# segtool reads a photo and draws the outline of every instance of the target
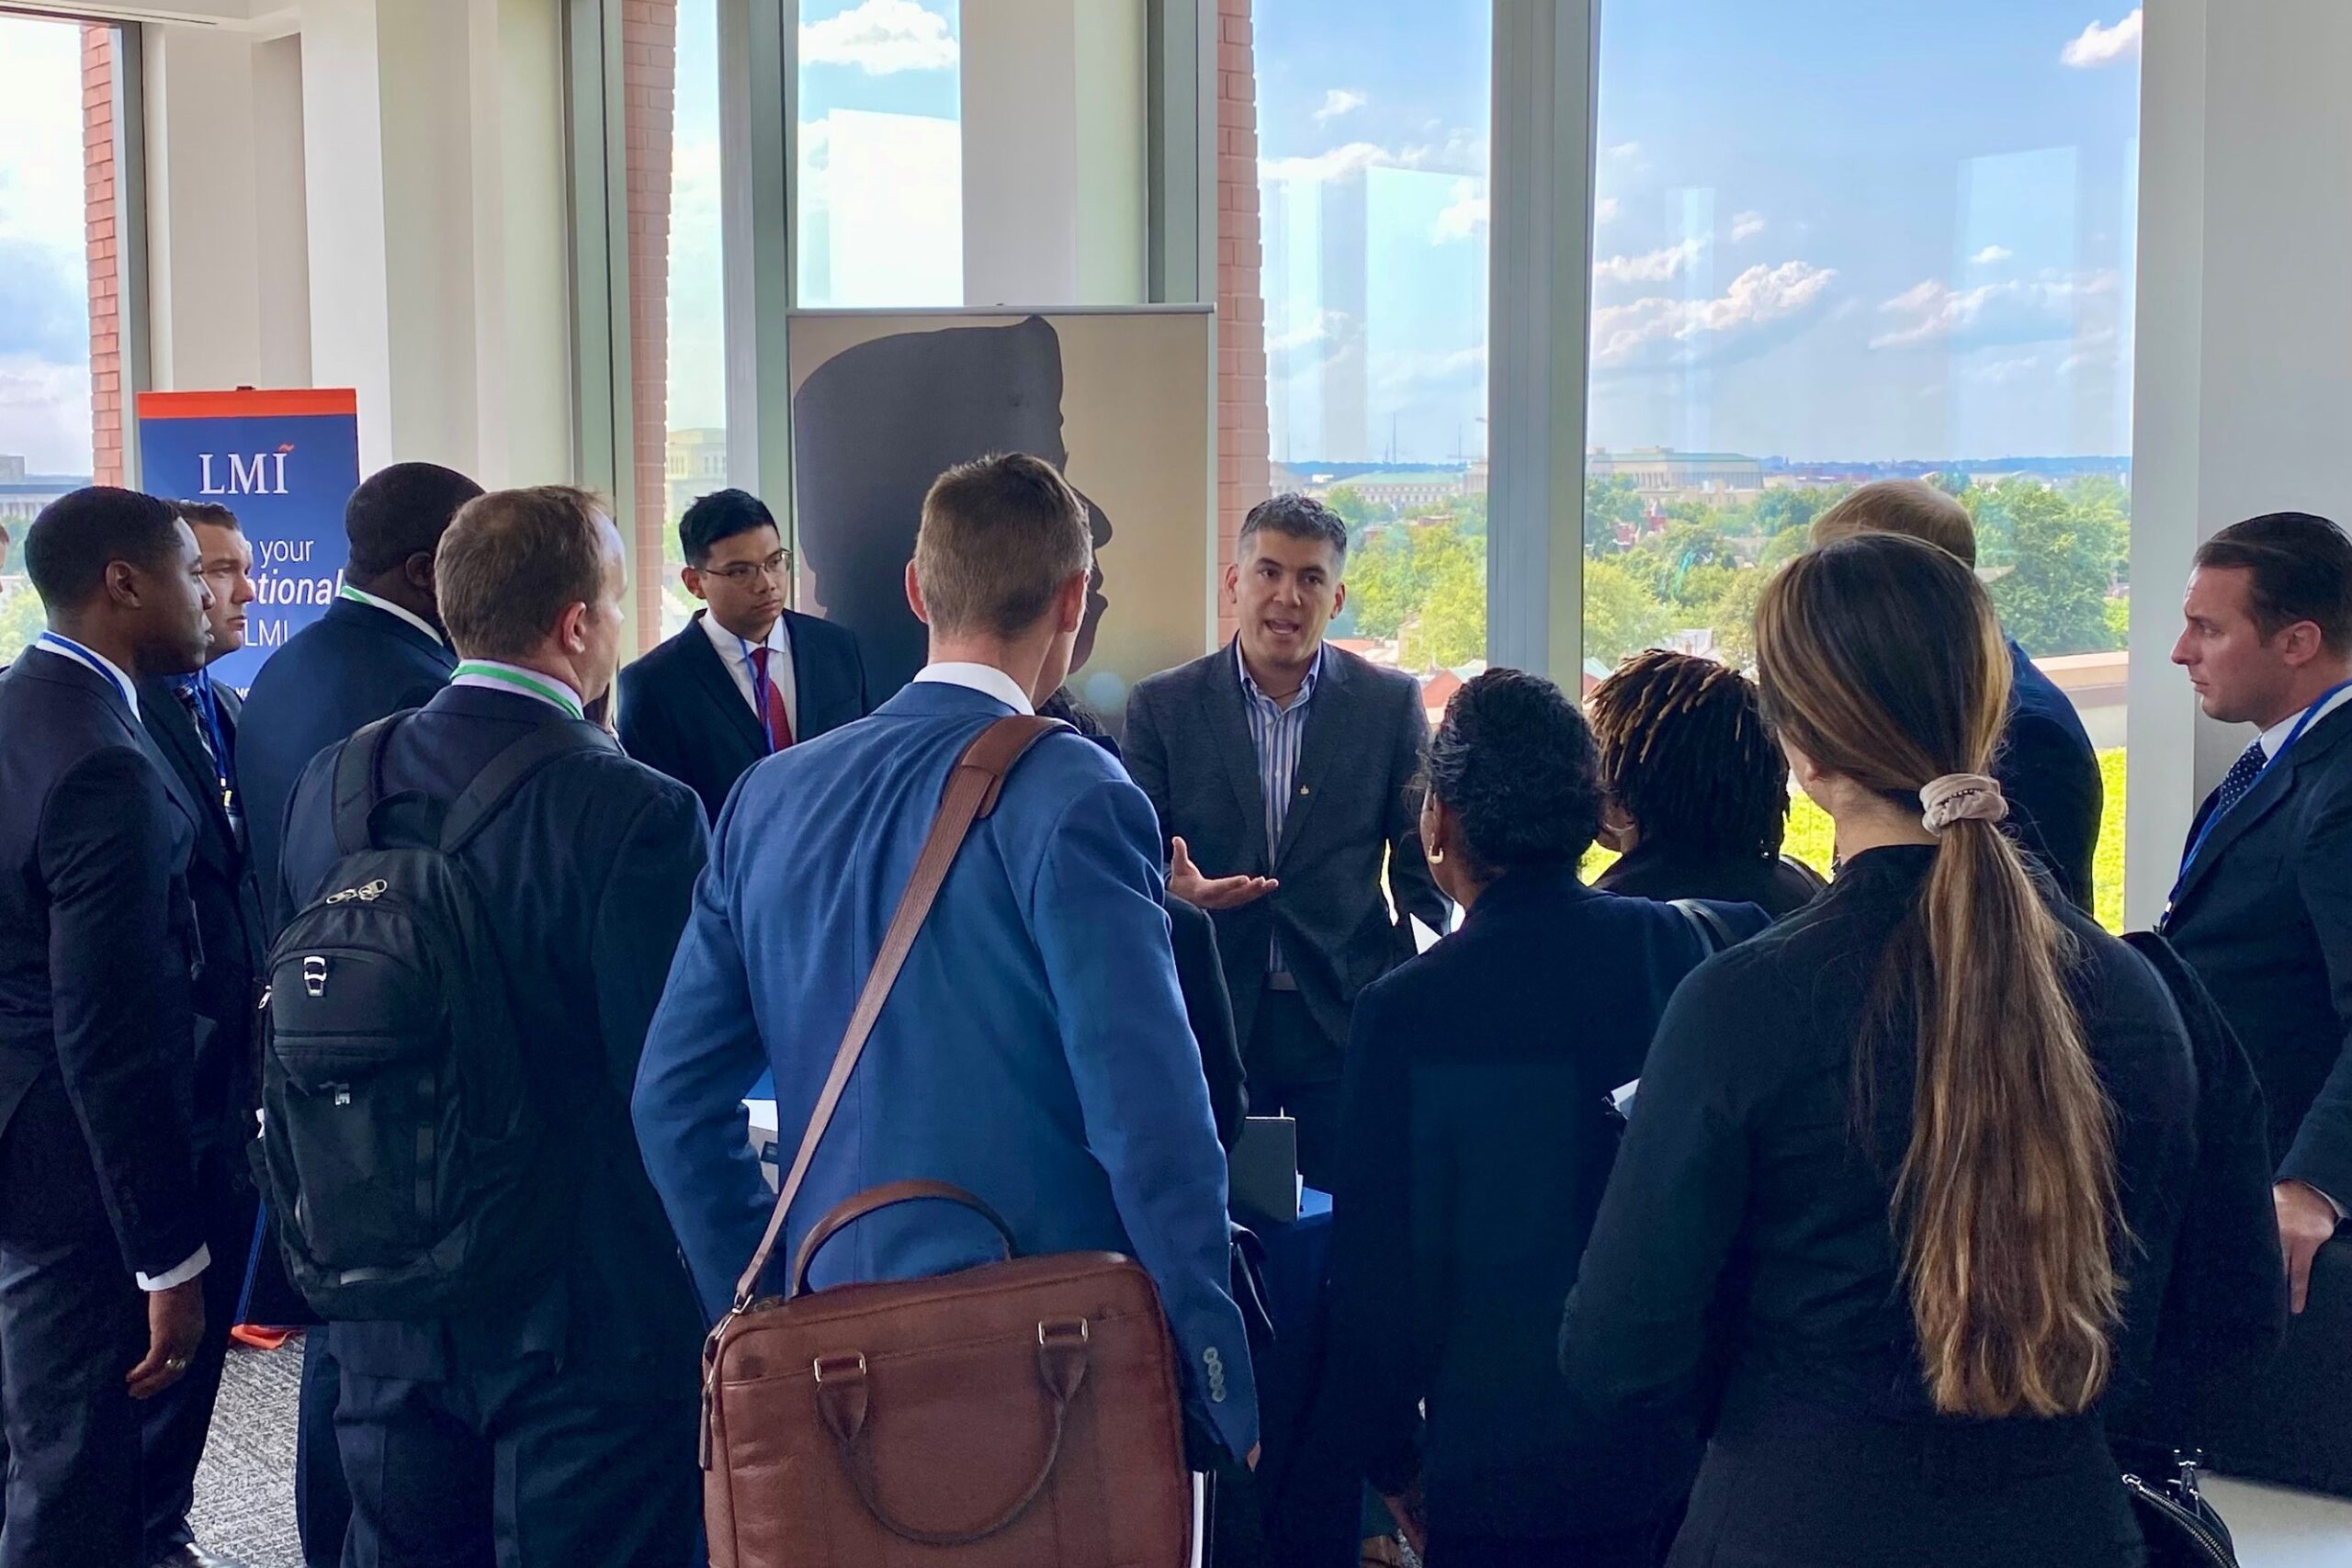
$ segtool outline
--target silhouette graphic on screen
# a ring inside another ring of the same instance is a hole
[[[798,549],[816,610],[856,633],[876,698],[902,687],[925,662],[926,632],[906,604],[902,577],[913,549],[923,496],[938,475],[954,465],[996,453],[1026,452],[1066,470],[1061,407],[1063,372],[1058,336],[1051,323],[1035,315],[1012,325],[903,333],[850,347],[813,371],[793,399]],[[1072,665],[1080,669],[1091,655],[1105,608],[1101,553],[1113,530],[1102,509],[1083,493],[1096,553],[1091,589]]]

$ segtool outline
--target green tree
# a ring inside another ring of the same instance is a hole
[[[1422,571],[1423,592],[1402,637],[1398,662],[1406,669],[1421,671],[1457,667],[1484,657],[1486,646],[1486,564],[1483,542],[1469,538],[1455,526],[1441,525],[1416,530],[1417,558]]]
[[[1412,530],[1384,526],[1370,532],[1351,552],[1345,571],[1349,612],[1358,636],[1383,640],[1397,637],[1412,607],[1423,594],[1423,584],[1418,573]]]
[[[1622,525],[1638,525],[1644,513],[1631,479],[1619,476],[1599,478],[1588,475],[1585,492],[1584,540],[1588,556],[1610,556],[1621,550],[1616,528]]]
[[[1745,669],[1752,667],[1755,655],[1754,620],[1763,588],[1778,570],[1778,566],[1757,566],[1732,572],[1701,620],[1714,632],[1715,654],[1725,662]]]
[[[1640,577],[1617,559],[1588,556],[1584,565],[1584,639],[1587,657],[1612,666],[1625,657],[1655,645],[1671,630],[1672,612]]]
[[[45,628],[45,614],[40,601],[25,577],[17,576],[0,580],[0,663],[9,662]]]
[[[2109,651],[2128,647],[2130,600],[2127,593],[2108,598],[2104,603],[2103,613],[2108,633]]]
[[[1332,488],[1324,498],[1324,503],[1354,531],[1369,524],[1386,520],[1387,513],[1373,505],[1355,486],[1341,483]]]
[[[2007,631],[2035,657],[2109,650],[2114,646],[2105,607],[2123,546],[2124,523],[2113,508],[2098,503],[2077,507],[2056,490],[2029,479],[2010,478],[1994,486],[1987,510],[1996,504],[2007,522],[2013,559],[2008,570],[1991,581],[1991,595]]]

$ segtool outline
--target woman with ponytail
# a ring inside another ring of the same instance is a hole
[[[1679,1565],[2001,1564],[2003,1568],[2129,1568],[2142,1549],[2099,1417],[2104,1399],[2144,1371],[2193,1185],[2197,1082],[2177,1008],[2150,965],[2067,906],[2019,857],[1991,766],[2009,697],[2010,660],[1982,585],[1954,557],[1907,537],[1870,534],[1796,559],[1767,586],[1756,623],[1760,688],[1800,785],[1835,819],[1841,874],[1815,904],[1692,974],[1664,1018],[1561,1332],[1561,1368],[1588,1415],[1613,1423],[1706,1403],[1714,1431],[1671,1562]]]

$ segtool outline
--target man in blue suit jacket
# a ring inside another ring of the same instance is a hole
[[[2103,811],[2103,781],[2090,740],[2071,701],[2034,663],[2019,644],[2009,638],[2013,682],[2007,725],[1992,767],[2010,807],[2007,825],[2023,848],[2051,874],[2062,894],[2087,914],[2094,909],[2093,864]],[[1938,546],[1975,568],[1976,542],[1973,520],[1960,501],[1931,485],[1914,480],[1883,480],[1863,485],[1819,516],[1812,525],[1811,542],[1815,547],[1859,532],[1899,533]]]
[[[483,491],[470,479],[436,465],[408,462],[386,468],[359,485],[345,506],[350,564],[336,603],[266,660],[248,693],[236,750],[236,784],[268,930],[273,933],[293,913],[281,903],[280,843],[287,807],[298,780],[313,757],[373,721],[425,704],[447,681],[456,660],[441,626],[435,591],[434,551],[458,509]],[[351,1506],[339,1466],[334,1422],[338,1378],[330,1335],[322,1325],[306,1335],[297,1456],[297,1514],[307,1568],[336,1568],[342,1559]],[[276,1280],[276,1257],[265,1252],[260,1266],[274,1278],[256,1296],[291,1297],[291,1288]]]
[[[684,587],[708,605],[687,626],[630,664],[619,676],[618,735],[629,755],[695,790],[715,823],[736,780],[758,760],[864,716],[870,712],[857,637],[846,628],[783,607],[792,561],[770,510],[753,495],[731,488],[699,497],[679,522]]]
[[[1024,1254],[1106,1249],[1134,1256],[1155,1279],[1183,1358],[1189,1419],[1238,1457],[1255,1446],[1256,1402],[1242,1321],[1231,1298],[1224,1162],[1176,978],[1160,896],[1159,841],[1151,807],[1107,752],[1073,734],[1046,737],[1012,774],[993,814],[975,826],[896,985],[790,1214],[778,1258],[789,1258],[814,1223],[846,1197],[895,1179],[929,1178],[967,1189],[1003,1214]],[[1050,465],[1017,455],[951,468],[927,498],[906,592],[929,630],[931,663],[871,717],[757,764],[729,801],[639,1069],[634,1113],[641,1147],[712,1318],[725,1312],[773,1202],[749,1145],[741,1100],[765,1066],[774,1072],[783,1138],[804,1127],[956,759],[986,726],[1049,694],[1063,680],[1084,611],[1091,554],[1082,504]],[[990,1239],[968,1213],[914,1204],[860,1223],[820,1258],[819,1283],[933,1275],[986,1259]]]
[[[26,544],[28,567],[51,627],[0,678],[0,1358],[6,1361],[7,1519],[0,1557],[14,1568],[145,1568],[141,1404],[184,1376],[202,1340],[208,1252],[191,1151],[195,939],[186,874],[201,812],[140,728],[138,681],[187,673],[205,661],[210,603],[194,536],[164,502],[121,490],[89,488],[55,501],[36,519]]]
[[[356,1505],[349,1562],[379,1563],[500,1563],[504,1568],[685,1568],[703,1561],[695,1449],[701,1317],[670,1230],[633,1145],[628,1105],[639,1054],[703,859],[703,818],[691,791],[628,759],[581,711],[609,687],[622,631],[625,578],[618,534],[582,493],[556,489],[496,492],[464,509],[438,552],[441,603],[462,660],[450,685],[393,729],[380,763],[383,798],[406,795],[430,822],[508,746],[554,725],[575,730],[572,746],[533,773],[458,856],[492,916],[531,1093],[556,1134],[539,1174],[567,1194],[559,1266],[479,1312],[424,1321],[336,1323],[333,1342],[343,1371],[337,1432]],[[288,815],[285,867],[289,905],[315,897],[337,859],[333,794],[337,746],[306,771]]]

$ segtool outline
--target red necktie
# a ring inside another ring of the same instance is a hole
[[[772,649],[764,645],[750,649],[750,658],[754,675],[754,692],[763,696],[763,722],[772,752],[786,749],[795,742],[791,724],[780,689],[770,677],[767,670]]]

